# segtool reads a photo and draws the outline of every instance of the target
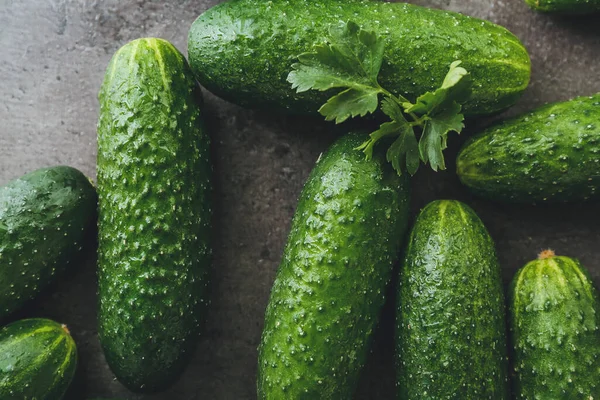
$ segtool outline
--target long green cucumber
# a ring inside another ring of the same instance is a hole
[[[514,104],[528,84],[530,76],[530,60],[526,50],[518,39],[503,27],[456,13],[425,8],[409,4],[350,0],[272,0],[240,0],[221,3],[202,14],[193,24],[189,33],[188,50],[191,66],[201,84],[220,97],[240,105],[282,110],[295,113],[315,113],[332,94],[313,91],[297,94],[285,79],[298,55],[312,50],[313,46],[327,40],[330,26],[351,20],[365,29],[374,31],[386,40],[386,49],[379,81],[383,87],[412,101],[418,96],[439,86],[453,61],[460,60],[473,77],[473,95],[463,108],[468,115],[495,113]]]
[[[575,98],[569,101],[547,105],[529,113],[488,128],[467,142],[459,153],[457,161],[457,173],[461,181],[475,194],[495,200],[524,203],[579,201],[598,197],[600,181],[600,93],[592,96]]]
[[[533,9],[540,12],[562,14],[585,14],[599,12],[600,10],[600,0],[525,0],[528,5]]]
[[[587,271],[577,260],[562,256],[555,256],[552,251],[543,251],[538,259],[530,262],[517,272],[509,288],[508,296],[511,338],[514,351],[515,390],[517,399],[552,399],[587,400],[600,398],[600,297]]]
[[[368,162],[361,153],[354,150],[365,138],[361,135],[350,134],[339,139],[319,160],[310,175],[301,194],[281,264],[274,283],[266,312],[264,329],[259,350],[258,399],[350,399],[355,389],[358,376],[367,356],[370,338],[375,327],[384,301],[384,294],[406,229],[409,207],[409,188],[407,179],[396,174],[380,154]]]
[[[109,64],[99,96],[101,106],[98,128],[99,245],[98,252],[99,296],[99,335],[106,358],[117,378],[131,390],[150,392],[165,389],[177,379],[191,355],[203,316],[210,256],[210,184],[209,139],[202,126],[202,115],[199,107],[200,93],[183,55],[168,42],[160,39],[148,38],[130,42],[117,51]]]
[[[70,384],[75,374],[77,362],[77,351],[76,346],[66,326],[47,319],[28,319],[15,322],[0,329],[0,400],[58,400],[62,399]]]
[[[87,232],[94,228],[96,212],[96,193],[93,186],[85,175],[76,169],[65,166],[57,166],[33,171],[0,187],[0,321],[37,295],[69,267],[74,267],[74,260],[80,252]]]
[[[491,399],[508,399],[508,376],[504,295],[494,244],[482,222],[471,208],[457,201],[433,201],[421,211],[412,230],[401,269],[397,300],[396,349],[398,399],[455,399],[468,400]]]

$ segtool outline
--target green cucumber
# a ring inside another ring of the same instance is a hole
[[[207,278],[210,261],[210,184],[209,139],[202,125],[199,103],[201,94],[184,57],[171,43],[160,39],[137,39],[122,47],[112,58],[99,94],[100,108],[98,139],[99,246],[98,251],[99,285],[99,336],[107,361],[118,379],[133,391],[152,392],[165,389],[177,379],[191,355],[205,311]]]
[[[350,399],[356,387],[358,376],[367,356],[370,338],[377,323],[384,300],[385,291],[406,229],[409,209],[409,188],[407,179],[396,174],[380,154],[370,161],[365,160],[364,155],[354,149],[364,141],[364,135],[350,134],[339,139],[319,160],[310,175],[301,194],[281,264],[274,283],[266,312],[264,329],[259,350],[258,399]]]
[[[530,60],[526,50],[518,39],[504,28],[491,23],[452,12],[430,9],[408,4],[350,0],[273,0],[240,0],[221,3],[202,14],[193,24],[189,33],[188,50],[191,66],[201,84],[216,95],[239,105],[282,110],[295,113],[316,113],[332,93],[312,91],[298,94],[285,79],[298,55],[312,50],[313,46],[324,42],[332,25],[351,20],[386,39],[387,45],[379,81],[382,86],[413,101],[421,94],[436,89],[443,80],[451,63],[459,59],[473,78],[473,95],[463,108],[468,115],[495,113],[514,104],[528,84],[530,76]]]
[[[468,141],[460,151],[457,160],[457,173],[462,183],[476,194],[490,199],[521,203],[552,202],[561,202],[573,200],[585,200],[599,196],[600,174],[600,93],[593,96],[576,98],[569,101],[547,105],[522,116],[508,120],[485,130]]]
[[[495,253],[494,244],[482,222],[471,208],[457,201],[443,200],[430,203],[419,214],[411,233],[400,275],[397,299],[396,342],[397,385],[398,399],[508,399],[508,359],[507,355],[504,296],[499,265]]]
[[[58,400],[62,399],[70,384],[75,374],[77,362],[77,351],[76,346],[66,326],[47,319],[26,319],[9,324],[0,330],[0,400]]]
[[[0,187],[0,321],[40,293],[45,288],[55,281],[58,275],[73,265],[74,258],[79,254],[87,231],[94,228],[96,212],[96,196],[95,189],[86,176],[76,169],[64,165],[37,170],[12,181]]]
[[[530,262],[517,272],[508,290],[509,323],[514,354],[514,362],[516,399],[556,399],[583,400],[600,399],[600,298],[587,271],[577,260],[562,256],[555,256],[552,251],[543,251],[538,259]]]
[[[600,11],[600,0],[525,0],[526,3],[533,9],[537,11],[546,13],[569,14],[586,14]]]

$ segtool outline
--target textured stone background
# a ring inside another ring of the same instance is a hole
[[[195,357],[180,381],[168,392],[152,396],[132,395],[117,382],[106,365],[97,340],[94,257],[91,251],[86,262],[17,317],[46,316],[68,324],[80,348],[80,368],[69,398],[76,400],[96,396],[118,396],[128,399],[255,399],[256,350],[262,328],[263,314],[299,192],[316,158],[335,137],[330,125],[318,121],[273,116],[239,108],[206,93],[208,123],[214,143],[215,177],[218,199],[212,308]],[[40,167],[66,163],[95,176],[97,93],[105,68],[114,51],[129,40],[145,36],[158,36],[171,41],[185,53],[188,28],[197,15],[220,1],[214,0],[173,1],[131,0],[0,0],[0,184]],[[565,19],[534,14],[519,0],[421,0],[417,3],[458,11],[504,25],[519,36],[529,50],[533,61],[533,79],[522,101],[508,112],[509,116],[551,101],[600,92],[600,32],[597,17]],[[433,173],[423,168],[413,180],[415,212],[434,198],[456,198],[467,202],[478,212],[496,241],[506,283],[516,270],[545,247],[555,248],[558,253],[578,257],[590,268],[596,282],[600,285],[600,207],[596,205],[544,207],[505,206],[471,198],[459,184],[450,161],[447,172]],[[393,309],[387,305],[367,369],[360,383],[357,399],[393,399],[392,328]],[[453,137],[446,158],[451,161],[468,132],[460,139]],[[471,122],[471,128],[487,123]]]

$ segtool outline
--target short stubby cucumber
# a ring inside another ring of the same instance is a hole
[[[85,175],[77,169],[66,166],[57,166],[33,171],[0,187],[0,321],[19,308],[56,280],[60,273],[73,266],[76,256],[80,253],[87,232],[94,228],[96,212],[96,193],[94,187]]]
[[[77,351],[76,346],[66,326],[47,319],[28,319],[15,322],[0,329],[0,400],[58,400],[62,399],[70,384],[75,374],[77,362]]]
[[[210,184],[209,139],[203,127],[199,105],[201,94],[184,57],[171,43],[160,39],[145,38],[132,41],[116,52],[109,65],[99,95],[101,107],[98,128],[98,157],[99,231],[98,265],[99,271],[99,335],[108,363],[119,380],[131,390],[150,392],[165,389],[177,379],[193,351],[207,300],[206,288],[210,261]]]
[[[525,0],[528,5],[534,10],[546,13],[567,14],[583,14],[599,12],[600,10],[600,0]]]
[[[470,207],[457,201],[441,200],[430,203],[420,213],[412,230],[401,269],[397,296],[396,345],[397,391],[399,399],[459,399],[463,400],[508,399],[508,359],[507,355],[504,295],[500,271],[493,242],[482,222]]]
[[[191,66],[201,84],[215,94],[229,101],[246,106],[283,110],[294,113],[316,113],[332,94],[327,92],[310,91],[298,94],[286,80],[298,55],[312,50],[314,45],[325,43],[331,26],[350,20],[386,39],[386,48],[379,82],[381,86],[412,101],[425,92],[435,90],[444,78],[452,62],[460,60],[473,79],[473,95],[463,108],[468,115],[494,113],[514,104],[528,84],[530,77],[530,61],[527,51],[516,37],[504,28],[491,23],[452,12],[430,9],[408,4],[373,1],[341,0],[273,0],[240,0],[221,3],[203,13],[193,24],[189,33],[188,50]]]
[[[396,174],[381,155],[377,155],[370,161],[365,160],[364,155],[354,149],[364,141],[364,135],[350,134],[338,140],[319,160],[310,175],[301,194],[281,264],[278,271],[266,312],[264,329],[259,350],[258,399],[311,399],[350,399],[355,389],[360,371],[365,362],[372,334],[379,317],[387,284],[391,277],[393,263],[397,256],[407,225],[409,206],[409,187],[407,179]]]
[[[579,201],[597,197],[600,193],[600,94],[587,97],[579,97],[569,101],[544,106],[532,112],[488,128],[468,141],[460,151],[457,161],[457,173],[461,181],[475,194],[495,200],[524,203]]]
[[[576,259],[556,255],[551,251],[543,251],[538,259],[530,262],[517,272],[508,290],[509,318],[513,355],[516,399],[554,399],[587,400],[600,399],[600,298],[587,271]]]

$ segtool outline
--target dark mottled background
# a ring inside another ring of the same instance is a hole
[[[317,120],[274,116],[239,108],[206,93],[206,114],[213,142],[217,201],[212,306],[195,358],[179,382],[170,391],[149,397],[131,394],[116,381],[106,365],[97,340],[94,255],[88,251],[87,260],[54,288],[16,317],[46,316],[68,324],[80,348],[80,368],[69,398],[77,400],[93,396],[118,396],[130,399],[255,399],[256,356],[268,294],[278,265],[299,191],[317,157],[335,138],[332,126]],[[95,176],[97,93],[105,68],[114,51],[129,40],[145,36],[158,36],[171,41],[185,53],[188,28],[196,16],[219,1],[85,0],[0,0],[0,184],[40,167],[67,163]],[[458,11],[504,25],[520,37],[530,52],[533,64],[532,84],[520,102],[506,114],[512,115],[547,102],[600,92],[600,30],[597,17],[560,18],[534,14],[519,0],[422,0],[418,3]],[[580,258],[600,286],[600,205],[545,207],[506,206],[472,198],[458,183],[451,161],[447,172],[435,173],[423,168],[413,180],[413,207],[416,211],[434,198],[456,198],[467,202],[478,212],[495,239],[506,283],[517,269],[547,246],[560,253]],[[393,309],[387,305],[366,371],[360,382],[357,399],[393,399],[392,328]],[[461,142],[477,127],[490,121],[470,122],[471,129],[460,139],[453,137],[446,158],[452,160]]]

